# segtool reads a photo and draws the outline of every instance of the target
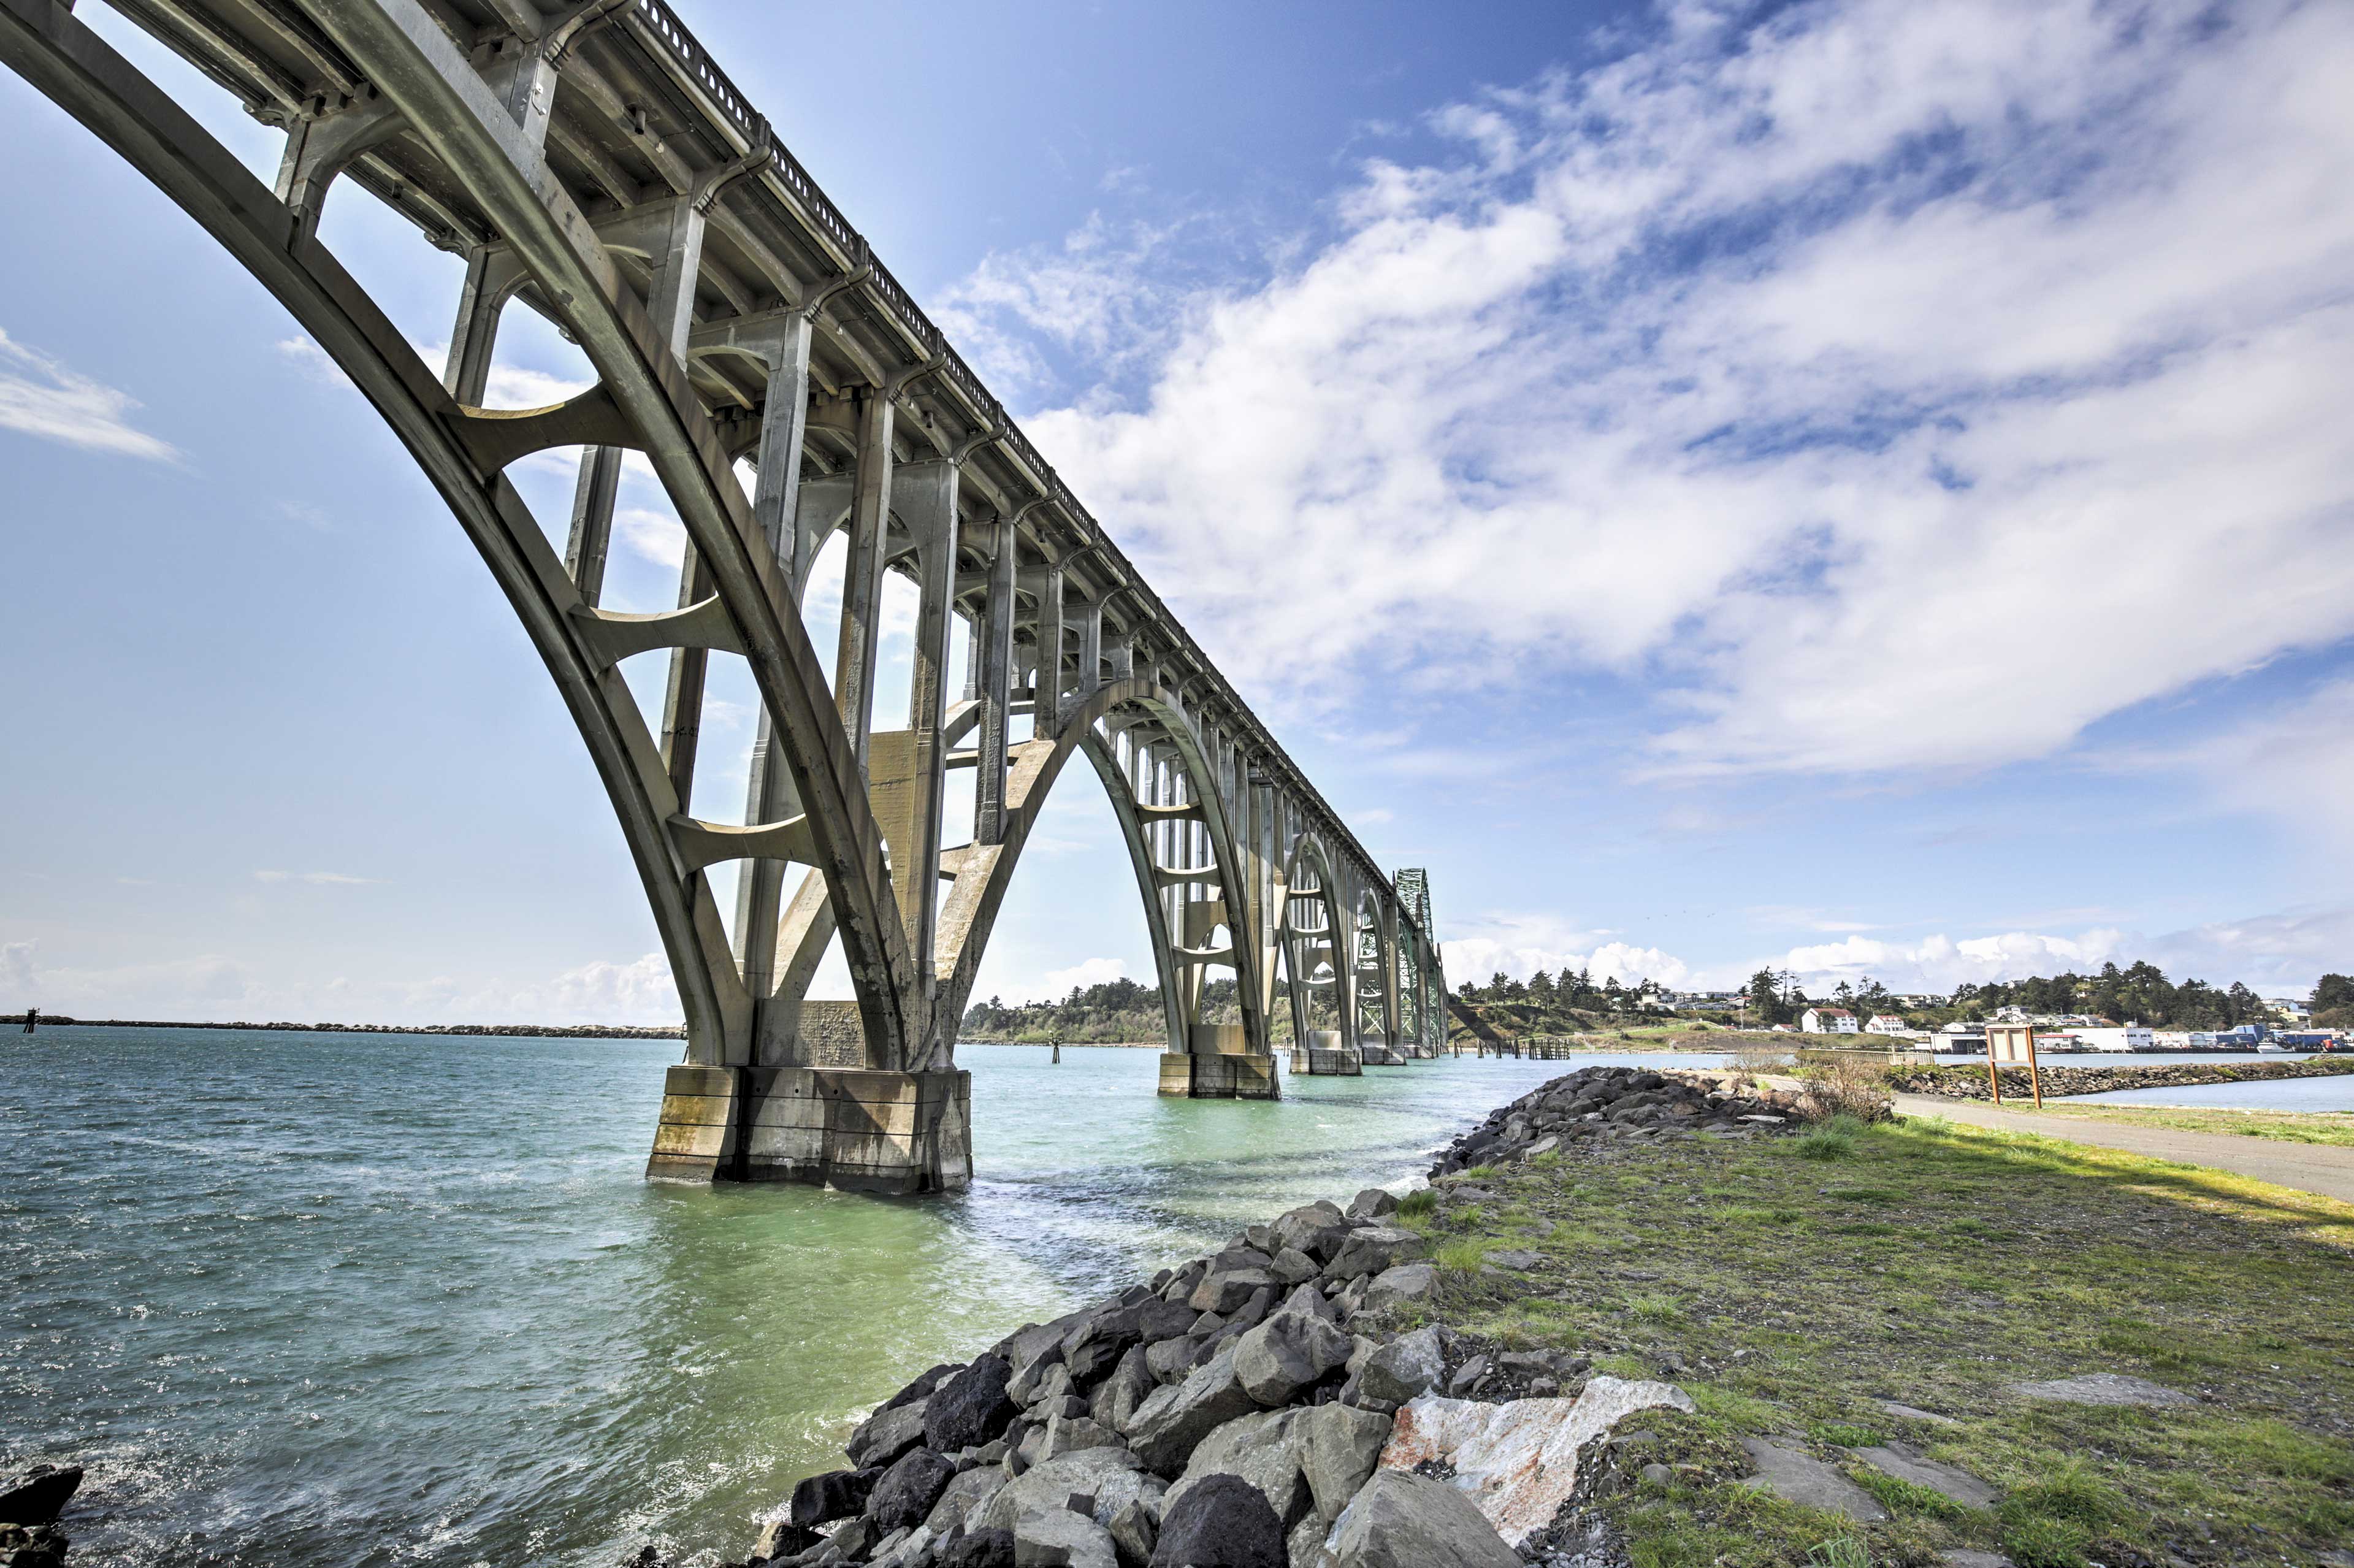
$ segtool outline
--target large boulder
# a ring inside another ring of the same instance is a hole
[[[1426,1261],[1399,1264],[1385,1270],[1367,1283],[1362,1300],[1363,1310],[1373,1311],[1426,1302],[1436,1294],[1438,1282],[1436,1267]]]
[[[1372,1224],[1353,1228],[1326,1266],[1322,1276],[1329,1279],[1347,1280],[1380,1274],[1420,1250],[1422,1239],[1416,1233],[1395,1227]]]
[[[1105,1524],[1129,1503],[1140,1503],[1156,1515],[1167,1489],[1162,1479],[1144,1472],[1137,1457],[1125,1448],[1101,1447],[1077,1451],[1042,1461],[994,1493],[968,1516],[967,1530],[1009,1529],[1025,1513],[1065,1509],[1074,1497],[1092,1499],[1091,1518]]]
[[[1288,1568],[1284,1527],[1268,1499],[1247,1481],[1229,1474],[1211,1475],[1171,1502],[1163,1514],[1150,1568]]]
[[[968,1533],[942,1547],[936,1560],[938,1568],[1017,1568],[1016,1543],[1011,1529],[999,1528]]]
[[[1401,1336],[1378,1349],[1365,1361],[1359,1375],[1361,1394],[1392,1404],[1402,1404],[1421,1395],[1438,1383],[1445,1374],[1445,1353],[1437,1326],[1427,1326]]]
[[[1576,1486],[1578,1450],[1633,1411],[1663,1406],[1692,1412],[1691,1398],[1670,1384],[1600,1376],[1592,1379],[1577,1399],[1541,1398],[1490,1404],[1424,1394],[1401,1408],[1380,1461],[1385,1471],[1435,1464],[1448,1466],[1458,1488],[1507,1542],[1516,1547],[1546,1528]]]
[[[1334,1526],[1320,1562],[1333,1568],[1521,1568],[1521,1558],[1497,1533],[1468,1498],[1447,1483],[1405,1471],[1386,1468],[1377,1471],[1351,1500]]]
[[[928,1414],[930,1403],[928,1398],[876,1411],[853,1433],[843,1448],[854,1467],[861,1468],[886,1467],[907,1451],[926,1441]]]
[[[1115,1540],[1107,1528],[1088,1517],[1062,1508],[1023,1514],[1013,1524],[1015,1568],[1119,1568]]]
[[[1348,1206],[1348,1216],[1353,1220],[1378,1220],[1395,1213],[1399,1206],[1399,1200],[1387,1191],[1377,1188],[1369,1188],[1359,1192]]]
[[[1171,1487],[1164,1502],[1172,1509],[1193,1490],[1214,1477],[1235,1477],[1246,1481],[1270,1504],[1279,1522],[1288,1526],[1309,1504],[1309,1495],[1291,1433],[1296,1423],[1309,1412],[1277,1409],[1238,1418],[1214,1430],[1194,1449],[1182,1474]]]
[[[788,1508],[788,1522],[805,1528],[863,1513],[873,1488],[885,1471],[876,1467],[855,1470],[837,1470],[806,1478],[795,1485]]]
[[[942,1383],[924,1403],[923,1439],[928,1446],[947,1454],[986,1444],[1004,1432],[1021,1408],[1007,1393],[1013,1371],[1008,1359],[991,1351]]]
[[[1111,1375],[1097,1386],[1090,1401],[1090,1413],[1096,1421],[1117,1431],[1125,1427],[1136,1410],[1153,1392],[1157,1383],[1150,1371],[1146,1346],[1131,1346]]]
[[[1266,1289],[1271,1298],[1280,1284],[1266,1266],[1238,1266],[1214,1270],[1204,1276],[1187,1301],[1197,1311],[1215,1312],[1223,1316],[1234,1313],[1247,1304],[1257,1291]]]
[[[54,1523],[84,1478],[84,1467],[77,1465],[57,1466],[44,1464],[36,1466],[0,1487],[0,1521],[27,1529]]]
[[[957,1472],[955,1461],[930,1449],[917,1448],[900,1457],[875,1483],[864,1511],[885,1532],[924,1523]]]
[[[1236,1375],[1235,1344],[1228,1342],[1204,1364],[1194,1369],[1180,1383],[1161,1387],[1139,1406],[1125,1435],[1145,1467],[1166,1477],[1181,1473],[1196,1445],[1214,1428],[1259,1408]]]
[[[1346,1362],[1352,1349],[1351,1338],[1321,1317],[1305,1312],[1288,1311],[1275,1315],[1239,1337],[1235,1344],[1235,1371],[1244,1388],[1261,1406],[1283,1406]]]
[[[951,1529],[966,1522],[969,1517],[1011,1481],[1002,1465],[979,1466],[957,1474],[949,1483],[924,1522],[934,1538],[945,1537]]]
[[[931,1367],[912,1381],[878,1408],[882,1410],[895,1409],[928,1396],[938,1384],[961,1369],[961,1363],[942,1363]]]
[[[1394,1427],[1392,1417],[1336,1404],[1329,1404],[1298,1412],[1287,1433],[1287,1443],[1297,1457],[1303,1479],[1310,1489],[1314,1514],[1329,1526],[1374,1471]]]

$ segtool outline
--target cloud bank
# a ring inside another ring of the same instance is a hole
[[[2327,5],[1825,0],[1773,10],[1679,3],[1631,53],[1443,111],[1437,156],[1369,164],[1334,207],[1335,231],[1267,275],[1167,300],[1148,252],[1098,240],[989,260],[953,304],[996,334],[1086,353],[1149,296],[1183,325],[1130,397],[1105,388],[1025,419],[1043,449],[1178,600],[1208,646],[1255,689],[1350,695],[1348,682],[1412,663],[1425,680],[1532,680],[1565,667],[1608,667],[1653,684],[1648,770],[1670,774],[1969,768],[2050,754],[2108,714],[2354,632],[2354,455],[2338,415],[2354,395],[2354,10]]]

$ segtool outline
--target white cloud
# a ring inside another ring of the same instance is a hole
[[[14,340],[0,329],[0,427],[82,448],[138,458],[170,461],[179,456],[175,448],[133,427],[127,417],[139,404],[125,394],[73,372],[57,360]]]
[[[683,567],[686,537],[684,527],[673,514],[642,506],[617,509],[614,521],[615,530],[624,546],[646,560],[674,568]]]
[[[1820,0],[1773,11],[1682,4],[1654,42],[1590,73],[1554,76],[1436,117],[1459,152],[1418,166],[1375,163],[1336,206],[1341,232],[1268,280],[1193,291],[1142,396],[1124,408],[1097,394],[1026,419],[1032,432],[1242,679],[1345,702],[1335,669],[1371,675],[1410,652],[1458,681],[1598,663],[1652,682],[1671,716],[1654,739],[1661,772],[1970,768],[2048,754],[2119,708],[2354,631],[2354,455],[2337,414],[2353,397],[2354,122],[2341,104],[2354,60],[2354,10],[2285,4],[2105,5],[2094,0]],[[1081,247],[1048,260],[993,259],[960,292],[960,309],[995,330],[1077,350],[1124,333],[1137,257]]]
[[[1126,974],[1126,967],[1120,959],[1110,958],[1089,958],[1070,968],[1050,971],[1043,977],[1044,996],[1048,999],[1061,999],[1074,988],[1086,988],[1123,978]]]
[[[1649,979],[1669,986],[1683,985],[1691,977],[1691,968],[1681,959],[1657,948],[1628,943],[1607,932],[1578,930],[1553,917],[1534,915],[1489,913],[1462,923],[1476,934],[1442,941],[1442,957],[1451,985],[1483,984],[1497,971],[1522,980],[1540,969],[1551,973],[1588,969],[1596,984],[1613,978],[1627,985]]]
[[[255,880],[270,884],[296,882],[318,885],[361,885],[380,883],[379,879],[326,871],[295,873],[280,870],[256,870],[253,874]]]
[[[2296,840],[2311,845],[2338,869],[2354,863],[2354,678],[2327,681],[2297,699],[2270,712],[2254,715],[2221,733],[2182,747],[2114,755],[2105,760],[2124,768],[2188,771],[2201,779],[2211,795],[2229,807],[2274,820]]]

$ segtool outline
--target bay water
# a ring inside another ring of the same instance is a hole
[[[1347,1078],[1288,1078],[1279,1103],[1163,1100],[1151,1050],[971,1046],[976,1181],[963,1195],[894,1201],[790,1187],[651,1188],[641,1178],[674,1042],[58,1027],[0,1038],[0,1464],[72,1459],[92,1471],[66,1523],[84,1568],[546,1563],[614,1568],[649,1542],[692,1563],[741,1556],[797,1477],[840,1464],[839,1444],[864,1412],[935,1361],[965,1359],[1015,1327],[1112,1291],[1300,1202],[1412,1183],[1440,1145],[1495,1107],[1577,1066],[1626,1060],[1712,1065],[1693,1053],[1549,1062],[1449,1057]]]

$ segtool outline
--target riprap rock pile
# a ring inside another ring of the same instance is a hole
[[[803,1479],[748,1565],[899,1568],[1520,1568],[1515,1545],[1572,1494],[1575,1446],[1629,1408],[1686,1403],[1668,1385],[1586,1377],[1582,1359],[1532,1354],[1495,1364],[1437,1325],[1394,1334],[1394,1308],[1430,1301],[1439,1282],[1416,1232],[1394,1224],[1395,1198],[1372,1189],[1343,1209],[1328,1202],[1306,1205],[1108,1301],[1016,1331],[969,1364],[933,1367],[874,1412],[845,1446],[850,1467]],[[1483,1465],[1451,1481],[1426,1472],[1456,1445],[1480,1445]],[[1490,1404],[1445,1397],[1479,1387],[1559,1394]]]
[[[1798,1096],[1768,1088],[1737,1094],[1703,1076],[1619,1066],[1585,1068],[1550,1082],[1494,1112],[1477,1128],[1457,1139],[1429,1171],[1433,1179],[1480,1165],[1535,1157],[1583,1139],[1656,1136],[1664,1132],[1703,1132],[1736,1136],[1782,1130],[1797,1121]]]

